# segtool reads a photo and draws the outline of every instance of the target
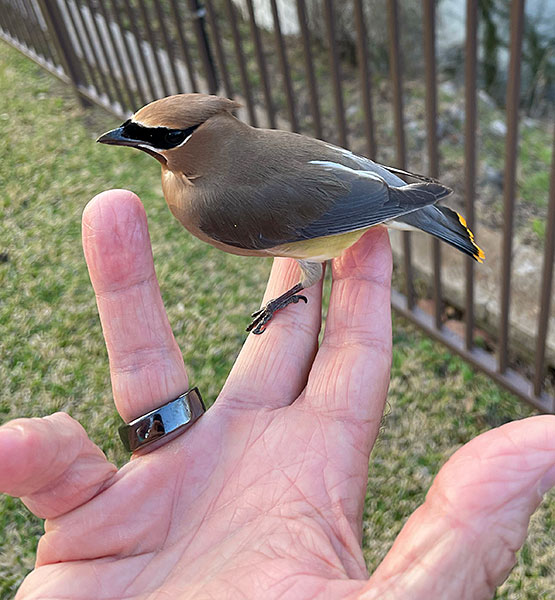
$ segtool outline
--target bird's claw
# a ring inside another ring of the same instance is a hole
[[[251,316],[253,320],[246,329],[246,331],[258,335],[264,332],[267,324],[272,318],[275,312],[283,308],[291,303],[297,303],[302,299],[306,304],[308,300],[305,295],[296,294],[284,299],[279,299],[273,300],[267,303],[266,306],[254,312]]]

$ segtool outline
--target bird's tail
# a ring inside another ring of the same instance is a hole
[[[458,213],[444,206],[430,205],[396,219],[398,221],[428,233],[446,242],[466,254],[473,257],[477,262],[482,263],[485,257],[484,253],[474,241],[474,235],[468,227],[464,218]]]

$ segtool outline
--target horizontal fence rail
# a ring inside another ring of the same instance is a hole
[[[387,0],[382,15],[372,14],[365,0],[203,0],[0,0],[0,37],[73,88],[82,104],[98,104],[123,119],[147,102],[169,94],[194,92],[217,93],[238,99],[246,108],[244,117],[253,125],[292,130],[325,139],[390,164],[438,177],[447,175],[442,153],[445,137],[445,113],[453,109],[443,101],[438,48],[438,4],[433,0],[423,0],[422,4]],[[481,301],[485,282],[477,280],[480,268],[469,259],[464,261],[433,239],[426,249],[427,272],[416,264],[416,237],[404,231],[394,245],[402,276],[392,295],[392,306],[434,338],[541,411],[555,412],[555,361],[550,330],[555,234],[555,135],[545,202],[543,251],[537,261],[539,289],[534,299],[536,327],[530,334],[533,348],[523,361],[519,340],[513,339],[516,317],[513,275],[519,262],[515,228],[519,207],[519,136],[522,120],[522,61],[526,19],[524,0],[512,0],[509,14],[507,80],[504,119],[496,126],[504,131],[502,218],[498,250],[489,248],[487,253],[499,256],[490,277],[499,310],[493,317]],[[484,233],[487,225],[477,219],[481,205],[480,142],[485,137],[479,111],[483,97],[479,56],[480,2],[467,0],[461,57],[464,62],[460,146],[460,180],[454,179],[453,187],[460,189],[460,205],[470,228]],[[462,319],[464,328],[452,328],[446,321],[454,309]],[[489,338],[484,347],[484,330]]]

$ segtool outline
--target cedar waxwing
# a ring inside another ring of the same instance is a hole
[[[453,191],[434,180],[391,167],[386,167],[331,144],[287,131],[253,128],[231,115],[240,105],[231,100],[205,94],[182,94],[164,98],[146,105],[118,128],[101,136],[97,142],[139,148],[155,158],[162,164],[162,188],[171,212],[190,233],[220,249],[237,255],[294,257],[300,265],[302,276],[298,284],[253,314],[253,321],[246,330],[261,334],[275,311],[306,298],[298,293],[320,280],[324,261],[338,256],[361,237],[366,230],[379,224],[405,230],[422,230],[446,242],[480,262],[484,257],[463,217],[448,208],[435,204]],[[415,177],[420,183],[406,184],[398,175]]]

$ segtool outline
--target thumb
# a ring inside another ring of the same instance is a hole
[[[414,600],[433,598],[490,599],[497,585],[502,583],[514,565],[516,552],[524,543],[530,517],[541,501],[543,494],[555,484],[555,416],[545,415],[510,423],[479,436],[456,452],[438,474],[423,505],[410,517],[387,556],[368,582],[367,591],[360,596],[365,599],[409,597]]]
[[[116,467],[108,462],[102,451],[89,439],[83,427],[66,413],[57,413],[43,418],[19,419],[11,421],[0,427],[0,454],[3,462],[0,471],[0,491],[20,498],[35,515],[42,518],[53,518],[66,513],[91,499],[101,490],[116,471]]]

